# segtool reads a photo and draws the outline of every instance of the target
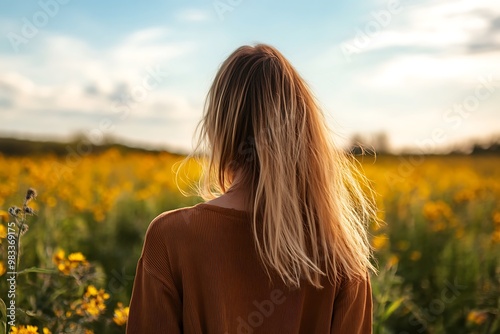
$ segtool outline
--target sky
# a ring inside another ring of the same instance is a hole
[[[339,143],[346,144],[355,133],[369,138],[385,132],[395,152],[410,148],[419,151],[439,151],[471,138],[485,140],[500,135],[500,2],[496,0],[390,0],[327,1],[201,0],[189,1],[44,0],[32,1],[0,0],[0,135],[27,138],[69,139],[77,132],[97,144],[105,137],[121,138],[126,143],[159,146],[179,151],[188,151],[192,148],[194,132],[202,114],[205,96],[219,66],[232,51],[244,44],[266,43],[277,47],[291,62],[307,82],[320,103],[333,134]]]

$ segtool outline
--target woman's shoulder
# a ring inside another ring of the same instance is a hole
[[[247,212],[234,209],[221,207],[204,203],[199,203],[195,205],[166,211],[161,213],[151,221],[146,234],[146,238],[149,236],[161,236],[163,241],[168,241],[173,239],[186,241],[187,242],[200,237],[200,230],[203,230],[203,235],[207,234],[210,225],[214,227],[214,231],[222,226],[231,226],[235,228],[247,227],[247,225],[238,223],[250,221],[251,214]]]
[[[152,220],[148,228],[147,234],[158,233],[163,235],[167,234],[168,235],[172,233],[179,232],[185,228],[192,220],[195,207],[185,207],[176,209],[165,211],[161,213]]]

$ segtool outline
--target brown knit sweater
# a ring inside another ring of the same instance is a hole
[[[244,333],[272,333],[289,334],[342,333],[351,334],[372,332],[372,300],[370,280],[354,281],[345,281],[338,285],[331,285],[326,277],[322,282],[324,288],[319,290],[303,281],[300,289],[289,290],[276,275],[271,285],[255,249],[251,227],[251,216],[247,212],[201,203],[191,207],[165,212],[153,220],[147,231],[143,251],[138,263],[131,301],[127,330],[127,334],[194,333],[223,334]]]

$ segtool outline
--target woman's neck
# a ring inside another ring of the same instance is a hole
[[[222,207],[235,209],[242,211],[249,211],[251,210],[248,202],[251,188],[243,182],[243,178],[241,173],[238,170],[234,175],[233,181],[231,186],[225,193],[218,197],[207,202],[206,203]]]

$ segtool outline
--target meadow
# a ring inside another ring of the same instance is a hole
[[[12,221],[7,209],[13,205],[22,206],[26,191],[30,186],[37,190],[39,196],[28,204],[37,214],[25,216],[29,229],[23,234],[16,297],[16,333],[124,333],[125,324],[136,265],[149,222],[162,211],[195,204],[201,200],[196,197],[185,197],[179,191],[175,179],[175,166],[184,157],[164,152],[128,151],[111,148],[91,154],[73,156],[44,153],[21,156],[0,155],[0,276],[1,298],[7,302],[7,224]],[[376,191],[380,217],[386,224],[370,227],[371,240],[375,249],[379,274],[372,277],[375,311],[374,333],[500,333],[500,155],[484,155],[468,156],[366,156],[358,158]],[[193,162],[182,174],[195,181],[200,172]],[[187,191],[187,185],[180,181],[180,187]]]

